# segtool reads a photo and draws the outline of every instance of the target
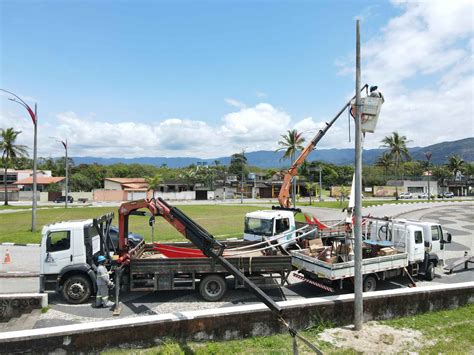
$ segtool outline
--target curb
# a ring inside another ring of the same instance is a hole
[[[36,247],[40,247],[40,244],[34,243],[19,243],[3,242],[5,243],[0,243],[0,246],[25,246]]]
[[[24,278],[39,277],[40,274],[39,273],[29,272],[3,272],[5,273],[0,273],[0,278]]]

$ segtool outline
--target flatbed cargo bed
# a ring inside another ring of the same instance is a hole
[[[210,274],[219,274],[225,277],[230,275],[229,271],[213,259],[205,257],[181,258],[169,258],[163,257],[153,250],[153,244],[143,244],[138,247],[130,261],[130,290],[145,291],[187,289],[194,289],[196,280]],[[288,275],[293,269],[290,255],[275,255],[263,256],[260,251],[250,254],[225,257],[227,260],[246,275],[250,276],[266,274],[280,279],[282,284],[286,283]],[[226,241],[225,246],[232,247],[250,245],[255,243],[244,241]],[[184,247],[193,247],[192,243],[165,243],[168,245]]]
[[[292,251],[292,263],[295,268],[299,270],[308,272],[319,278],[322,278],[332,280],[337,280],[355,276],[354,275],[354,261],[339,262],[331,263],[324,261],[310,255],[308,250]],[[380,256],[363,259],[362,264],[362,273],[367,274],[402,268],[408,266],[408,260],[407,253],[402,252],[392,255]]]

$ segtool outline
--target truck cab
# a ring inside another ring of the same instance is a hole
[[[245,219],[244,240],[259,242],[265,240],[270,241],[278,239],[278,243],[287,242],[281,246],[285,249],[297,242],[293,239],[296,237],[296,226],[294,214],[290,211],[278,210],[261,210],[252,212],[246,214]]]
[[[96,278],[94,268],[94,256],[97,256],[101,251],[99,234],[91,219],[85,220],[69,221],[52,224],[44,226],[42,230],[42,236],[40,252],[40,291],[54,290],[61,293],[66,300],[71,303],[81,303],[86,301],[96,290]]]
[[[443,259],[441,251],[444,250],[444,244],[451,242],[451,234],[449,233],[444,234],[443,230],[441,225],[437,223],[420,221],[415,221],[403,219],[398,219],[397,222],[401,223],[405,223],[411,225],[418,226],[423,229],[426,251],[437,256],[439,265],[443,264]]]

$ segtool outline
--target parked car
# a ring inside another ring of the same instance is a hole
[[[425,192],[423,193],[418,194],[418,198],[421,199],[428,199],[428,193]],[[435,197],[435,195],[434,194],[430,194],[431,199],[434,199]]]
[[[128,241],[132,248],[136,246],[140,242],[144,239],[143,236],[142,236],[138,234],[129,232],[128,237]],[[118,248],[118,235],[119,231],[118,227],[114,226],[112,226],[111,225],[109,234],[113,244],[115,248]]]
[[[65,196],[61,196],[57,198],[54,201],[54,203],[64,203],[66,201],[66,197]],[[73,197],[69,195],[68,196],[68,203],[73,203],[74,201]]]
[[[452,198],[454,197],[454,193],[449,191],[446,191],[444,192],[439,195],[438,196],[438,197],[443,198]]]
[[[412,193],[407,192],[399,194],[399,199],[412,199],[413,197],[413,195],[411,194]]]

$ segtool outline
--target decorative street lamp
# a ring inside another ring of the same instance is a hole
[[[35,104],[34,112],[29,105],[18,96],[11,92],[4,89],[0,89],[2,91],[8,94],[13,96],[13,98],[8,98],[8,99],[21,105],[27,110],[32,120],[34,127],[34,136],[33,159],[33,187],[32,210],[32,222],[31,231],[34,232],[36,231],[36,220],[37,198],[37,124],[38,120],[37,113],[37,104]]]

